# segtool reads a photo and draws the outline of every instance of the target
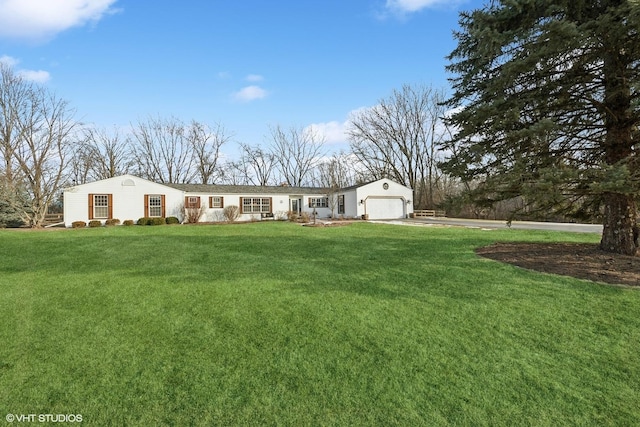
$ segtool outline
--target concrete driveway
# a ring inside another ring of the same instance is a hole
[[[459,226],[473,228],[496,229],[504,229],[508,228],[506,221],[492,220],[461,219],[455,218],[439,218],[427,218],[405,219],[383,222],[396,223],[410,225],[424,225],[433,224],[449,226]],[[510,224],[512,229],[544,230],[553,231],[561,231],[585,233],[593,233],[602,234],[603,225],[596,224],[559,223],[545,222],[523,221],[514,221]]]

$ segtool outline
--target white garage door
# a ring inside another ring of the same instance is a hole
[[[369,216],[369,219],[394,219],[405,218],[405,201],[399,198],[370,198],[366,200],[366,211]]]

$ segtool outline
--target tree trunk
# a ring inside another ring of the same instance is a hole
[[[634,166],[632,161],[634,154],[634,143],[633,134],[637,119],[633,113],[631,83],[631,67],[634,60],[625,51],[619,47],[619,40],[606,33],[603,37],[603,45],[606,49],[603,62],[604,80],[604,119],[606,134],[604,141],[604,159],[606,164],[613,166],[625,164],[630,167]],[[637,209],[635,195],[616,192],[605,192],[603,196],[604,208],[603,231],[600,247],[605,251],[629,255],[636,255],[637,249],[637,217]]]
[[[638,247],[637,244],[638,234],[637,221],[637,209],[635,200],[633,196],[617,193],[606,193],[604,196],[605,207],[603,225],[603,231],[600,246],[602,250],[610,252],[619,253],[627,255],[636,255]]]

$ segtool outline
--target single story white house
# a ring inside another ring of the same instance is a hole
[[[320,218],[327,218],[333,214],[347,218],[390,219],[407,218],[413,211],[413,190],[388,179],[383,179],[329,192],[326,188],[306,187],[179,184],[160,184],[131,175],[123,175],[116,177],[74,186],[64,189],[64,226],[69,227],[76,221],[106,220],[116,218],[120,220],[136,220],[143,217],[165,217],[174,216],[183,222],[186,208],[202,209],[201,221],[223,221],[222,213],[225,206],[234,205],[240,208],[240,220],[259,220],[265,218],[286,218],[288,211],[315,213]]]

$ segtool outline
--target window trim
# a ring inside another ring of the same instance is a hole
[[[338,195],[337,207],[338,213],[339,214],[345,214],[345,195]]]
[[[329,208],[328,197],[309,197],[308,200],[308,207],[311,208]]]
[[[201,206],[201,197],[199,196],[185,196],[185,200],[184,205],[185,209],[199,209]],[[189,199],[194,199],[194,202],[193,202]]]
[[[165,195],[161,194],[146,194],[144,197],[144,201],[145,217],[159,217],[163,218],[166,217],[166,202]],[[150,201],[152,197],[160,197],[160,210],[161,216],[151,216],[151,205]]]
[[[93,193],[88,195],[88,220],[97,219],[109,219],[113,217],[113,199],[112,194],[100,193]],[[99,216],[95,216],[95,207],[105,207],[103,206],[96,206],[95,201],[98,196],[107,196],[107,217]]]
[[[224,197],[222,196],[210,196],[209,199],[209,208],[213,209],[224,208]],[[215,204],[214,201],[215,199],[219,199],[219,205]]]
[[[273,205],[272,197],[261,197],[240,197],[240,208],[242,214],[253,214],[272,213]],[[251,211],[245,211],[245,200],[251,200],[252,202],[246,206],[251,206]],[[268,201],[268,210],[264,210],[263,207],[266,206],[263,202],[266,200]],[[254,204],[253,201],[256,200],[260,200],[260,204]],[[255,212],[254,208],[259,205],[259,210]]]

